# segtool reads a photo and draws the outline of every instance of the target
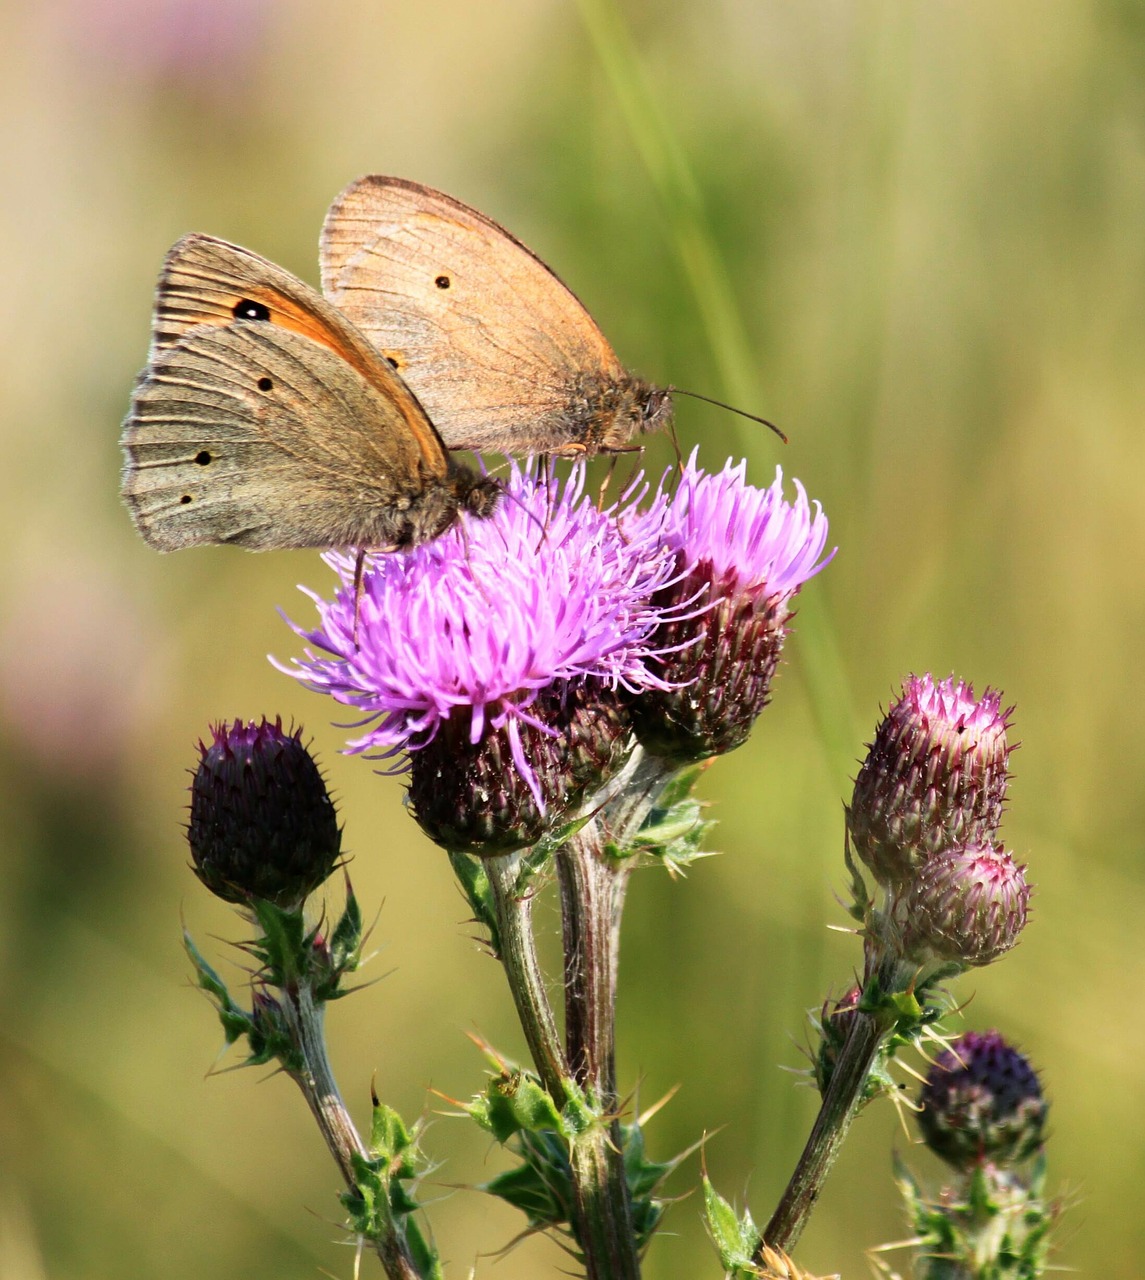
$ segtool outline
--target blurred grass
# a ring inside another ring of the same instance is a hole
[[[750,744],[706,775],[721,857],[699,864],[684,883],[644,874],[632,886],[621,990],[621,1073],[647,1103],[682,1082],[649,1138],[663,1156],[710,1132],[705,1158],[719,1188],[766,1215],[801,1144],[815,1104],[776,1064],[798,1065],[805,1010],[848,982],[856,951],[837,925],[842,803],[860,746],[901,676],[924,668],[1000,685],[1018,706],[1013,805],[1004,832],[1039,887],[1034,922],[1013,956],[960,984],[969,1026],[997,1025],[1033,1055],[1054,1101],[1050,1177],[1078,1193],[1059,1262],[1106,1277],[1139,1275],[1144,1229],[1132,1206],[1145,1164],[1138,1019],[1112,1006],[1141,987],[1145,888],[1141,662],[1145,367],[1145,21],[1133,0],[947,5],[730,2],[718,8],[626,3],[389,6],[57,0],[0,10],[0,263],[8,290],[0,321],[0,845],[5,891],[0,897],[0,1276],[349,1275],[353,1254],[338,1242],[335,1176],[288,1082],[243,1071],[209,1076],[220,1040],[179,951],[180,912],[204,945],[235,927],[187,876],[179,828],[194,738],[217,716],[281,711],[306,723],[340,794],[359,895],[380,903],[378,984],[331,1014],[335,1067],[360,1110],[375,1068],[383,1095],[411,1117],[427,1105],[426,1085],[463,1097],[480,1085],[467,1028],[520,1053],[498,973],[474,948],[446,864],[400,813],[400,785],[343,756],[327,707],[271,670],[261,655],[294,649],[275,607],[307,619],[295,582],[328,583],[315,557],[202,551],[161,559],[137,540],[116,500],[117,426],[146,349],[148,300],[161,254],[180,233],[201,229],[245,243],[314,281],[316,235],[327,202],[355,174],[387,170],[434,183],[483,208],[533,245],[587,302],[625,360],[651,377],[735,400],[782,423],[789,447],[708,406],[680,403],[679,436],[711,465],[745,451],[760,483],[780,461],[827,509],[840,556],[807,590],[771,707]],[[498,1157],[455,1120],[436,1119],[426,1145],[448,1162],[434,1179],[432,1220],[452,1274],[555,1275],[563,1257],[539,1241],[493,1261],[519,1224],[459,1185],[487,1179]],[[863,1248],[904,1234],[890,1181],[889,1148],[907,1145],[890,1111],[865,1116],[823,1197],[800,1256],[811,1269],[863,1275]],[[647,1262],[649,1278],[718,1274],[693,1197],[675,1207]],[[654,439],[646,463],[658,471],[672,450]]]

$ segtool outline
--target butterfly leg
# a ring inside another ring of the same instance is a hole
[[[367,553],[366,548],[360,547],[357,552],[355,560],[354,577],[354,591],[353,642],[355,651],[359,650],[359,631],[360,605],[363,592],[363,574],[365,557]]]

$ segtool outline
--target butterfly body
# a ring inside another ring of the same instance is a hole
[[[371,174],[354,182],[336,199],[326,218],[320,245],[323,292],[414,390],[450,448],[576,455],[627,452],[635,435],[671,423],[671,393],[627,372],[581,302],[541,260],[495,221],[439,191],[402,179]]]
[[[192,545],[230,543],[253,549],[342,546],[388,549],[415,545],[440,535],[465,511],[482,518],[492,513],[502,490],[496,482],[454,462],[415,396],[354,326],[300,279],[245,249],[205,236],[189,236],[178,242],[168,255],[158,288],[149,363],[137,383],[122,439],[126,457],[121,492],[138,529],[147,542],[164,552]]]

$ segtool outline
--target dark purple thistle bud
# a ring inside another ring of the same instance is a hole
[[[951,677],[936,683],[930,675],[910,677],[877,730],[856,780],[846,822],[851,847],[884,888],[901,888],[932,854],[959,845],[993,843],[1001,820],[1008,778],[1007,730],[1012,709],[1001,710],[999,693],[989,689],[975,702],[972,687]]]
[[[798,481],[794,504],[784,501],[781,472],[768,490],[746,484],[744,463],[727,465],[720,474],[708,475],[696,468],[694,453],[684,470],[663,521],[662,540],[673,552],[678,574],[655,598],[666,619],[653,641],[659,653],[651,665],[669,688],[647,692],[633,699],[634,724],[640,741],[650,753],[678,763],[700,760],[742,746],[768,701],[795,595],[806,580],[825,566],[830,557],[822,558],[829,526],[817,504],[814,511]]]
[[[1027,1059],[994,1031],[979,1033],[970,1031],[940,1054],[928,1072],[920,1097],[919,1125],[926,1143],[934,1153],[963,1172],[986,1160],[997,1165],[1017,1164],[1033,1155],[1043,1143],[1048,1107],[1037,1076]]]
[[[931,856],[902,893],[897,911],[901,918],[903,952],[907,957],[980,966],[993,962],[1015,945],[1027,921],[1030,890],[1024,870],[1002,846],[972,845]]]
[[[552,684],[531,703],[528,720],[516,725],[486,726],[476,744],[472,741],[471,718],[464,710],[454,713],[425,747],[411,754],[409,794],[413,815],[429,837],[447,850],[485,856],[508,853],[533,844],[623,763],[632,746],[628,717],[615,691],[589,679]],[[529,763],[534,786],[515,768],[510,732],[518,734],[520,750]],[[538,804],[537,790],[545,805]]]
[[[336,813],[320,771],[301,740],[301,730],[284,731],[280,719],[271,724],[265,718],[260,722],[213,725],[211,745],[199,744],[201,759],[193,779],[188,836],[195,872],[207,888],[226,901],[243,904],[260,898],[287,910],[295,908],[328,877],[340,857],[341,836]]]

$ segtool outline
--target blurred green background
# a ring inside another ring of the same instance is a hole
[[[721,857],[698,864],[685,882],[647,871],[634,881],[622,952],[620,1069],[644,1105],[682,1085],[649,1134],[652,1154],[666,1157],[708,1131],[707,1166],[720,1189],[765,1220],[804,1140],[816,1099],[780,1066],[800,1066],[806,1009],[847,985],[859,952],[840,908],[842,800],[878,714],[907,672],[929,670],[1000,686],[1017,706],[1015,776],[1004,834],[1037,885],[1035,917],[1016,953],[957,984],[969,1027],[998,1026],[1032,1056],[1053,1099],[1050,1181],[1073,1197],[1058,1262],[1108,1278],[1142,1273],[1145,1110],[1137,993],[1145,988],[1141,669],[1145,508],[1145,7],[1137,0],[640,3],[548,2],[309,5],[302,0],[50,0],[0,9],[0,396],[4,452],[0,476],[0,1275],[20,1278],[350,1276],[354,1257],[339,1236],[336,1175],[292,1085],[259,1071],[221,1073],[220,1034],[179,950],[181,918],[221,966],[238,923],[190,877],[181,830],[196,739],[214,718],[277,712],[306,724],[337,791],[362,901],[381,905],[373,986],[330,1013],[334,1065],[363,1118],[370,1080],[409,1117],[480,1088],[484,1065],[466,1032],[521,1053],[499,970],[476,948],[446,862],[401,811],[402,784],[342,755],[331,706],[274,671],[264,657],[297,651],[276,609],[311,618],[296,584],[330,585],[316,555],[202,550],[161,558],[139,541],[117,499],[118,426],[146,350],[151,289],[165,248],[191,229],[235,239],[316,282],[316,237],[326,205],[350,178],[376,170],[438,185],[501,220],[544,256],[584,298],[626,362],[647,376],[743,403],[781,422],[792,444],[701,404],[679,404],[679,439],[712,466],[746,451],[754,480],[769,483],[777,460],[826,506],[839,557],[808,589],[771,706],[750,743],[706,775]],[[433,1119],[432,1224],[452,1276],[554,1276],[567,1261],[549,1241],[527,1241],[498,1260],[520,1221],[465,1186],[501,1168],[498,1152],[462,1121]],[[865,1275],[864,1249],[906,1234],[890,1178],[890,1154],[910,1141],[885,1105],[858,1124],[798,1255],[813,1271]],[[692,1195],[674,1207],[647,1261],[651,1280],[719,1274]],[[694,1157],[671,1186],[683,1196],[699,1179]],[[645,458],[658,471],[671,447],[653,439]]]

